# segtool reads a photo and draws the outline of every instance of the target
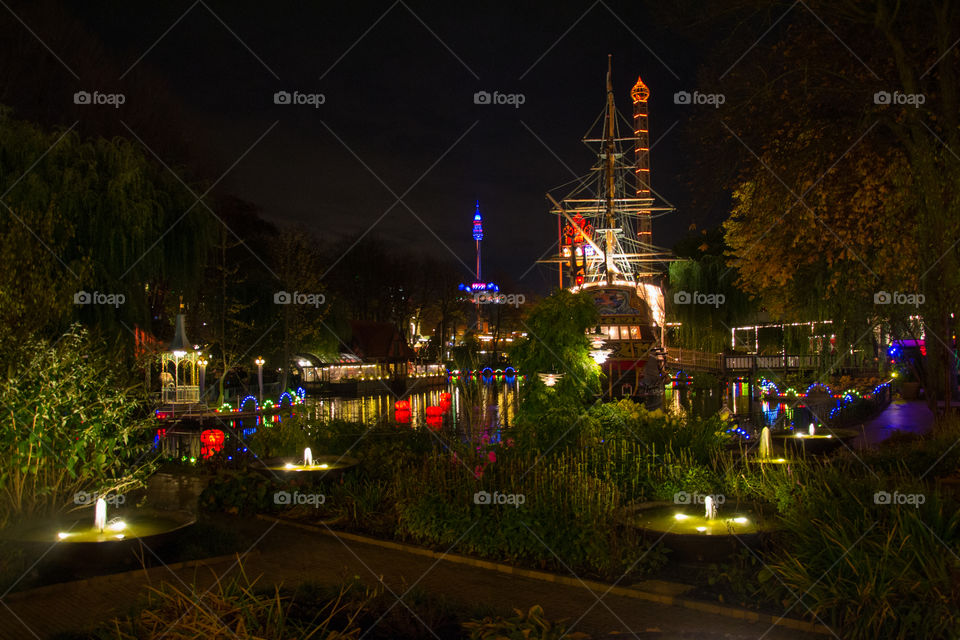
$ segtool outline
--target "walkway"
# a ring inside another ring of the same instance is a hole
[[[863,434],[852,441],[853,448],[873,447],[890,437],[894,432],[899,431],[915,434],[921,434],[931,430],[934,416],[924,401],[901,401],[895,400],[879,415],[856,428]]]
[[[230,518],[228,524],[261,538],[254,553],[243,563],[248,576],[264,575],[259,584],[281,583],[290,586],[306,580],[337,582],[344,577],[356,575],[372,584],[380,576],[398,596],[412,585],[465,603],[483,603],[507,610],[541,604],[550,619],[569,618],[571,623],[579,619],[574,630],[589,633],[595,640],[610,637],[650,640],[788,640],[815,637],[804,633],[673,606],[609,594],[597,602],[598,595],[584,588],[513,576],[486,569],[445,562],[354,541],[345,541],[284,525],[252,519]],[[49,587],[10,596],[0,602],[0,639],[9,640],[46,638],[55,633],[82,629],[130,609],[149,577],[140,572],[134,575],[96,578],[72,587]],[[202,585],[211,584],[211,568],[177,570],[176,574],[187,583],[197,576]],[[161,579],[178,583],[169,570],[161,566],[148,572],[154,584]],[[231,561],[214,567],[220,576],[233,569]],[[422,637],[430,639],[433,635],[424,628]]]

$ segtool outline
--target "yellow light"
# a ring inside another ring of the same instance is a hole
[[[738,524],[746,524],[749,520],[745,517],[737,517],[733,519],[734,522]]]
[[[70,534],[66,532],[60,532],[57,534],[59,539],[62,540],[68,537]]]
[[[327,463],[324,463],[317,466],[322,469],[326,469],[330,466]]]
[[[704,526],[699,526],[695,529],[699,532],[704,532],[708,529]]]
[[[689,517],[685,514],[681,513],[676,513],[678,514],[675,514],[674,518],[679,521],[685,520]]]
[[[295,465],[291,463],[286,463],[285,466],[286,469],[291,469],[295,467]]]
[[[108,528],[113,531],[123,531],[126,527],[126,523],[122,520],[118,520],[108,525]]]

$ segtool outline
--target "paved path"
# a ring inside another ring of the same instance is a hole
[[[853,441],[852,446],[856,448],[875,446],[892,435],[896,431],[900,431],[918,434],[931,430],[934,418],[925,401],[894,401],[879,415],[857,428],[863,434]]]
[[[345,576],[358,576],[371,584],[381,577],[398,596],[412,585],[467,603],[482,603],[507,610],[541,604],[550,619],[569,618],[576,630],[591,634],[595,639],[611,637],[651,640],[787,640],[815,637],[801,632],[729,618],[693,610],[609,594],[597,602],[598,595],[588,589],[513,576],[486,569],[450,563],[352,541],[345,541],[284,525],[252,519],[231,518],[229,524],[259,538],[255,552],[243,562],[249,578],[262,574],[261,584],[283,584],[291,586],[305,580],[338,582]],[[0,640],[47,638],[52,634],[90,626],[130,609],[144,585],[162,580],[178,581],[164,566],[116,578],[106,576],[93,579],[78,587],[42,588],[0,600]],[[175,570],[178,577],[188,583],[196,577],[203,588],[212,583],[212,571],[222,575],[235,568],[230,561],[213,567]],[[433,635],[424,628],[422,637],[428,639]]]

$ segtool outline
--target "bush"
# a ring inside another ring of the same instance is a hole
[[[397,479],[398,536],[448,550],[454,544],[459,551],[497,560],[565,571],[571,570],[606,578],[619,578],[628,569],[639,575],[660,565],[664,560],[660,546],[651,550],[636,528],[620,525],[618,515],[622,502],[619,491],[612,483],[600,481],[589,473],[584,457],[564,454],[537,463],[526,457],[507,457],[487,466],[479,476],[459,459],[434,457]],[[493,496],[499,493],[521,495],[523,503],[493,504]]]
[[[152,465],[140,462],[153,446],[148,426],[153,422],[140,400],[115,374],[116,365],[107,358],[102,347],[92,342],[85,331],[75,327],[54,342],[36,340],[24,342],[13,357],[12,376],[0,382],[0,402],[7,413],[0,428],[0,525],[10,519],[50,514],[73,505],[74,494],[81,491],[102,494],[119,493],[141,486]]]
[[[803,594],[804,605],[795,605],[802,613],[808,606],[814,614],[849,638],[926,638],[959,637],[960,629],[960,515],[955,506],[908,478],[887,477],[884,489],[925,495],[925,503],[916,507],[903,504],[874,504],[874,493],[879,489],[873,479],[851,479],[848,474],[836,469],[827,469],[806,481],[801,494],[783,516],[784,546],[764,558],[769,566],[758,577],[778,592],[784,606],[793,606],[796,594]]]

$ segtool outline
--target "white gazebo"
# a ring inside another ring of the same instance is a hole
[[[200,367],[201,355],[188,340],[185,328],[185,317],[182,313],[176,316],[175,334],[171,342],[165,351],[161,353],[161,397],[164,404],[195,404],[200,402]]]

